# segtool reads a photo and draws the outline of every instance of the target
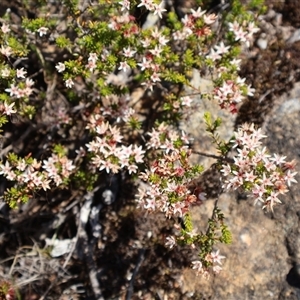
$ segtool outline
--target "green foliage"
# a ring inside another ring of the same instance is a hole
[[[60,157],[62,157],[66,155],[67,153],[67,149],[62,145],[60,144],[56,144],[58,145],[55,145],[53,149],[53,153],[57,154]]]
[[[166,70],[162,75],[163,78],[167,81],[173,82],[179,84],[177,83],[187,84],[188,82],[188,81],[184,74],[181,74],[178,72],[170,70]]]
[[[184,223],[185,231],[187,232],[191,232],[193,231],[193,227],[192,218],[190,214],[189,213],[185,215],[183,219],[184,219]]]
[[[231,232],[226,225],[222,224],[221,227],[222,236],[220,238],[220,242],[226,244],[231,244],[232,242],[232,234]]]
[[[222,156],[226,156],[231,147],[229,142],[226,142],[219,137],[221,136],[217,133],[217,129],[221,126],[222,122],[222,121],[219,117],[213,121],[210,113],[206,112],[204,115],[204,118],[206,126],[206,130],[210,135],[213,141],[217,148],[220,152]]]
[[[21,57],[26,57],[28,55],[29,51],[24,43],[21,42],[17,40],[17,38],[11,36],[11,37],[8,38],[7,43],[11,48],[12,48],[15,55]]]
[[[0,128],[5,124],[9,121],[8,120],[7,116],[3,115],[1,116],[0,117]],[[2,132],[2,129],[0,129],[0,132]]]
[[[188,68],[193,66],[195,62],[194,54],[192,50],[191,49],[187,49],[184,54],[183,58],[184,64],[185,67]]]
[[[3,102],[8,102],[9,98],[10,98],[8,94],[1,93],[0,96],[0,101]]]
[[[83,73],[83,68],[84,68],[79,60],[70,60],[66,62],[65,63],[66,69],[74,75],[76,75],[75,76]],[[69,76],[67,73],[65,76],[66,79],[70,77]]]
[[[141,129],[142,124],[138,119],[133,116],[131,118],[130,116],[128,123],[131,129],[133,130],[137,130]]]
[[[116,43],[120,38],[119,32],[117,31],[112,30],[108,28],[108,24],[105,22],[97,22],[93,23],[93,27],[90,29],[93,29],[93,37],[97,40],[95,41],[100,41],[105,47],[109,47],[113,42]]]
[[[155,184],[159,183],[160,181],[160,177],[156,174],[151,174],[149,178],[149,182]]]
[[[206,268],[213,264],[208,260],[206,258],[212,251],[215,244],[218,241],[222,243],[229,244],[232,242],[232,236],[230,231],[224,223],[224,215],[218,207],[214,207],[213,216],[208,221],[208,228],[205,234],[202,234],[196,237],[195,242],[197,243],[200,250],[198,255],[201,260]]]
[[[266,13],[267,9],[267,6],[263,4],[265,4],[265,0],[251,0],[249,4],[249,9],[254,10],[258,10],[258,14],[260,14],[258,15]]]
[[[47,21],[43,18],[39,18],[33,19],[23,18],[22,23],[23,28],[24,28],[32,32],[36,32],[39,28],[48,26],[47,25]]]
[[[210,113],[205,111],[204,118],[207,128],[206,130],[211,133],[214,134],[215,131],[221,126],[222,122],[221,118],[218,117],[216,120],[212,121],[212,117]]]
[[[64,36],[58,36],[55,41],[56,41],[56,45],[60,48],[66,48],[71,49],[69,48],[73,45],[72,44],[69,38],[68,38]]]
[[[8,161],[14,165],[16,165],[19,159],[17,155],[15,153],[9,152],[11,153],[8,153],[7,157]]]
[[[176,29],[174,30],[178,30],[182,28],[182,24],[178,18],[176,13],[173,11],[172,11],[168,13],[167,18],[168,24],[170,27]]]
[[[73,175],[72,180],[75,184],[76,187],[80,189],[85,189],[88,191],[92,191],[96,182],[98,179],[99,175],[97,174],[93,174],[84,170],[77,170],[75,174]]]
[[[202,165],[196,164],[194,165],[193,165],[191,170],[194,177],[195,176],[196,176],[200,174],[204,171],[204,167]]]
[[[35,106],[31,105],[24,105],[20,111],[19,110],[20,115],[28,117],[30,119],[32,119],[36,112],[36,110]]]
[[[71,15],[76,16],[80,14],[80,11],[78,9],[78,5],[79,1],[77,0],[63,0],[64,5],[68,10]]]
[[[7,189],[4,193],[4,198],[5,200],[8,204],[10,208],[15,209],[22,203],[26,203],[28,202],[30,197],[29,198],[28,190],[24,187],[19,186],[17,187],[13,187],[9,189]]]

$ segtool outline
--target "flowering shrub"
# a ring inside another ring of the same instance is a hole
[[[255,204],[259,201],[263,203],[263,207],[273,211],[273,206],[281,202],[278,195],[288,193],[288,186],[290,186],[292,182],[297,182],[294,177],[298,172],[293,172],[295,165],[295,161],[285,162],[286,156],[281,156],[277,154],[269,155],[265,147],[262,148],[260,140],[266,136],[261,133],[261,129],[255,129],[253,124],[244,124],[235,135],[233,148],[236,148],[238,153],[234,158],[234,163],[223,165],[223,169],[221,171],[227,179],[226,178],[224,186],[228,189],[236,189],[240,187],[247,191],[251,192],[255,198]]]
[[[189,87],[205,101],[217,100],[221,109],[236,113],[240,102],[256,92],[238,73],[241,63],[239,56],[243,49],[251,47],[254,34],[259,30],[256,26],[261,1],[253,1],[247,6],[235,0],[229,10],[218,14],[210,13],[200,7],[195,7],[181,19],[167,3],[150,0],[124,1],[101,1],[97,4],[89,4],[84,8],[74,1],[63,1],[62,16],[46,14],[44,7],[40,16],[34,19],[23,18],[20,25],[12,25],[9,11],[5,16],[1,28],[0,87],[0,126],[10,122],[13,115],[18,115],[24,123],[34,124],[49,138],[37,154],[25,153],[17,154],[12,151],[2,158],[0,172],[11,184],[4,194],[4,200],[13,208],[30,200],[33,195],[41,190],[49,192],[75,184],[85,191],[94,189],[101,173],[121,173],[136,179],[138,206],[148,213],[161,212],[169,219],[182,219],[184,226],[174,223],[174,235],[167,237],[166,245],[171,248],[185,244],[198,251],[199,259],[192,262],[192,267],[198,273],[208,277],[210,272],[219,273],[224,258],[216,248],[216,243],[231,243],[231,234],[224,221],[224,216],[216,204],[205,233],[195,232],[191,218],[190,208],[206,199],[204,191],[191,191],[189,185],[204,169],[199,165],[191,165],[189,158],[191,154],[190,139],[177,125],[198,106],[184,87]],[[221,174],[225,177],[224,187],[249,191],[267,208],[273,210],[274,205],[280,202],[278,196],[287,192],[287,187],[294,181],[293,162],[286,162],[283,156],[269,154],[261,145],[262,132],[253,125],[243,125],[230,142],[219,140],[216,130],[221,124],[219,119],[213,122],[206,114],[207,130],[212,136],[220,155],[218,162]],[[210,75],[213,85],[213,92],[204,92],[191,84],[190,76],[194,68]],[[27,55],[35,55],[42,69],[33,71],[26,63]],[[143,14],[157,16],[156,25],[140,24],[138,19]],[[56,53],[50,60],[42,46],[46,44]],[[38,90],[36,82],[41,74],[47,88]],[[134,90],[143,89],[142,95],[137,99],[133,98]],[[231,149],[236,149],[237,153],[230,164],[229,154]],[[64,140],[71,135],[75,140],[70,147]],[[43,106],[52,111],[52,116],[44,114]],[[68,14],[67,20],[61,27],[56,26]],[[59,105],[51,102],[56,98],[60,99]]]

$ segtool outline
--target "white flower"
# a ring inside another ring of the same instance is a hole
[[[191,9],[192,16],[195,18],[199,18],[203,15],[204,15],[206,11],[204,10],[205,11],[201,11],[201,7],[199,7],[196,11],[193,9]]]
[[[126,0],[122,0],[124,1],[120,1],[119,4],[122,5],[121,11],[124,11],[126,8],[126,10],[130,10],[130,1]]]
[[[8,57],[12,54],[12,50],[11,47],[7,46],[8,47],[4,47],[3,44],[0,49],[1,54]]]
[[[151,64],[151,61],[146,59],[147,58],[143,57],[142,62],[137,64],[137,65],[141,67],[141,71],[145,71],[143,70],[150,68]]]
[[[237,59],[235,58],[231,60],[230,64],[236,66],[237,70],[240,70],[240,67],[241,59]]]
[[[88,61],[92,61],[92,62],[96,63],[96,62],[98,59],[98,57],[96,53],[90,53],[89,56]]]
[[[86,66],[90,71],[91,72],[93,72],[94,68],[95,70],[97,66],[95,62],[91,60],[90,60]]]
[[[11,94],[9,95],[12,96],[17,96],[15,97],[20,98],[21,94],[20,96],[20,89],[16,86],[13,84],[11,84],[10,88],[6,88],[5,91]]]
[[[9,77],[10,73],[10,70],[7,68],[3,69],[1,71],[1,76],[4,78]]]
[[[249,85],[247,87],[247,95],[250,96],[254,96],[255,89],[253,88]]]
[[[154,7],[153,0],[141,0],[139,5],[137,7],[145,6],[147,10],[153,10]]]
[[[163,0],[159,5],[156,5],[155,3],[154,14],[155,16],[156,14],[160,17],[158,18],[162,18],[162,13],[166,11],[167,11],[167,10],[163,8],[164,4]]]
[[[134,173],[136,173],[138,169],[138,167],[136,165],[132,164],[131,164],[127,167],[129,174]]]
[[[7,24],[3,24],[1,27],[2,32],[5,34],[11,31],[10,30],[10,29],[8,25]]]
[[[25,85],[26,83],[26,87],[30,87],[34,85],[34,81],[32,79],[26,78]]]
[[[202,262],[198,260],[192,262],[193,266],[192,269],[195,269],[197,272],[198,273],[202,271],[203,271],[202,266]]]
[[[215,48],[218,54],[223,55],[221,54],[226,54],[230,48],[230,46],[225,47],[227,46],[225,46],[223,40],[220,44],[215,46]]]
[[[15,70],[17,71],[17,78],[23,78],[24,79],[27,72],[26,69],[25,71],[23,67],[20,69]]]
[[[284,178],[288,185],[289,187],[292,182],[297,183],[297,181],[294,177],[297,173],[298,172],[293,172],[293,173],[289,170],[288,170]]]
[[[219,250],[215,251],[217,252],[212,252],[210,255],[213,262],[213,263],[217,263],[221,265],[222,265],[221,259],[225,259],[225,256],[223,256],[219,254]]]
[[[171,249],[176,245],[176,241],[174,237],[173,236],[169,236],[165,239],[168,241],[164,244]]]
[[[149,90],[153,91],[153,86],[154,84],[149,80],[147,81],[143,81],[145,82],[141,83],[141,85],[145,85],[146,87],[146,89],[151,89]]]
[[[160,82],[161,81],[159,77],[160,74],[155,72],[151,75],[150,80],[151,78],[152,82],[156,83],[158,80]]]
[[[144,48],[150,47],[149,46],[151,42],[152,41],[148,38],[143,39],[145,40],[141,40],[141,43]]]
[[[17,112],[16,111],[16,110],[13,109],[13,107],[15,104],[14,102],[8,105],[5,101],[4,106],[4,112],[6,115],[10,115]]]
[[[37,31],[39,34],[41,38],[43,35],[46,35],[49,29],[46,27],[40,27]]]
[[[214,61],[220,59],[221,57],[218,52],[213,49],[212,48],[209,55],[207,55],[207,58],[212,59]]]
[[[65,82],[66,87],[68,88],[72,88],[73,84],[74,86],[74,81],[71,79],[67,79]]]
[[[128,71],[126,70],[131,68],[130,67],[127,62],[121,62],[119,67],[118,70],[123,70],[124,72]]]
[[[213,272],[217,273],[218,274],[222,269],[223,268],[218,265],[214,265],[216,266],[213,266]]]
[[[260,29],[254,26],[256,25],[252,22],[251,21],[248,25],[248,33],[249,35],[253,35],[253,34],[258,32]]]
[[[159,37],[159,44],[162,44],[160,45],[165,46],[169,41],[170,40],[166,39],[166,37],[162,35]]]
[[[133,57],[136,52],[135,50],[131,50],[131,49],[129,46],[128,48],[124,48],[123,51],[123,55],[126,57]]]
[[[218,16],[214,14],[210,14],[208,15],[204,15],[204,21],[207,25],[211,25],[212,24],[217,20]]]
[[[60,62],[56,65],[55,69],[56,68],[59,73],[63,72],[65,69],[65,64]]]
[[[190,107],[192,102],[193,102],[192,98],[188,96],[185,96],[181,98],[181,104],[184,106],[186,106]]]
[[[5,165],[1,163],[0,164],[0,173],[1,175],[5,175],[9,174],[10,171],[11,173],[11,167],[8,161],[6,161]]]
[[[163,51],[161,47],[157,45],[156,45],[154,49],[149,50],[151,54],[152,54],[157,57],[160,57],[160,53]]]

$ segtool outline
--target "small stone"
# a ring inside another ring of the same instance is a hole
[[[257,43],[257,45],[261,50],[265,50],[267,48],[268,44],[268,43],[267,39],[263,38],[259,38],[256,43]]]

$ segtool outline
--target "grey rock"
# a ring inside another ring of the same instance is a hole
[[[300,29],[295,30],[294,32],[288,40],[287,43],[292,44],[300,40]]]

